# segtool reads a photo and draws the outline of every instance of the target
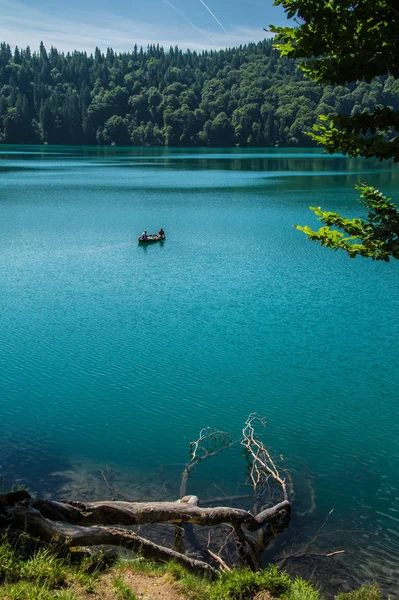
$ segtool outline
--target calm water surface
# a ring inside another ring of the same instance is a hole
[[[380,264],[335,253],[308,242],[291,224],[317,224],[307,207],[314,204],[355,216],[360,211],[353,185],[365,180],[390,193],[399,192],[399,169],[390,164],[325,156],[318,151],[278,150],[189,150],[0,146],[0,267],[1,271],[0,406],[0,474],[5,481],[21,480],[42,493],[73,497],[110,497],[100,473],[105,470],[120,486],[137,485],[127,491],[136,498],[161,493],[177,498],[181,464],[188,460],[188,442],[196,438],[200,427],[211,426],[230,431],[238,440],[245,417],[254,410],[267,418],[268,428],[261,434],[277,455],[282,454],[297,485],[293,521],[269,556],[308,542],[333,508],[324,532],[335,534],[317,541],[314,551],[347,549],[330,576],[330,590],[342,580],[376,579],[395,595],[399,554],[398,329],[398,263]],[[237,449],[197,467],[187,490],[204,498],[240,492],[246,469]],[[166,243],[140,248],[135,240],[142,230],[157,231],[162,225],[167,235]]]

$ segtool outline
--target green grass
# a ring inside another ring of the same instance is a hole
[[[6,536],[0,537],[0,599],[15,600],[79,600],[77,589],[83,589],[87,592],[94,592],[100,572],[108,565],[103,553],[87,558],[82,554],[65,558],[58,556],[54,548],[36,548],[31,539],[23,534],[14,541]],[[234,569],[229,572],[221,574],[216,581],[210,581],[206,578],[194,575],[177,563],[160,564],[139,557],[132,560],[120,560],[111,572],[114,576],[112,585],[115,597],[120,600],[137,600],[137,596],[125,582],[123,577],[125,569],[131,569],[136,573],[149,574],[160,577],[169,575],[181,593],[189,600],[252,600],[258,591],[267,591],[274,599],[285,600],[322,600],[318,590],[308,582],[300,578],[292,580],[287,573],[272,565],[262,571],[254,572],[242,569]],[[334,600],[382,600],[382,595],[377,585],[365,585],[352,592],[338,594]]]
[[[170,562],[165,567],[165,572],[169,574],[177,583],[179,589],[191,600],[208,600],[210,583],[206,578],[198,576],[188,571],[182,566],[176,563]]]
[[[293,581],[290,589],[288,593],[283,596],[284,600],[320,600],[320,595],[318,591],[314,588],[312,584],[298,577]]]
[[[284,598],[289,598],[288,593],[291,589],[293,585],[287,573],[278,570],[275,566],[271,565],[265,570],[254,572],[247,570],[235,570],[222,574],[220,578],[210,586],[209,600],[247,600],[254,597],[257,592],[261,590],[267,591],[273,596],[278,598],[284,595]]]
[[[74,600],[78,598],[73,588],[77,583],[87,591],[93,591],[98,574],[94,567],[94,572],[88,573],[87,569],[91,566],[91,560],[84,559],[77,565],[73,565],[69,559],[59,557],[51,547],[38,549],[32,552],[33,545],[31,540],[27,541],[26,537],[23,533],[17,540],[11,540],[6,536],[0,537],[0,598],[7,598],[7,600]]]
[[[115,592],[117,598],[121,600],[138,600],[137,596],[132,591],[128,585],[125,582],[121,576],[116,576],[113,580],[113,588]]]
[[[40,583],[45,583],[51,587],[58,587],[64,584],[71,571],[71,567],[65,559],[57,558],[50,548],[38,551],[30,558],[23,563],[21,569],[21,578]]]
[[[357,590],[351,592],[345,593],[341,593],[336,596],[336,600],[382,600],[382,594],[379,588],[376,584],[371,585],[364,585]]]
[[[205,578],[194,575],[186,570],[183,566],[173,562],[161,565],[145,559],[139,558],[134,560],[122,561],[118,564],[121,569],[130,568],[139,573],[158,575],[169,574],[176,583],[179,589],[189,600],[252,600],[258,591],[266,591],[274,598],[282,600],[322,600],[320,593],[311,583],[299,577],[292,580],[286,572],[279,570],[276,566],[272,565],[265,569],[255,573],[248,570],[236,569],[223,574],[215,581],[211,582]],[[342,593],[335,597],[335,600],[382,600],[382,595],[377,585],[363,587],[350,593]]]
[[[123,569],[127,567],[131,567],[137,573],[159,575],[163,575],[166,571],[167,566],[163,564],[156,563],[153,561],[139,557],[132,559],[127,559],[123,558],[119,560],[117,564],[117,568]]]
[[[37,584],[26,581],[21,581],[11,584],[7,584],[0,586],[0,598],[5,598],[8,600],[79,600],[79,596],[76,595],[74,591],[70,589],[64,590],[53,590],[46,584]]]
[[[19,558],[11,545],[4,536],[0,543],[0,584],[5,581],[13,581],[19,579],[19,573],[21,565],[21,562]]]
[[[171,562],[164,564],[159,564],[149,560],[138,557],[132,560],[123,559],[118,563],[117,568],[122,575],[124,570],[130,568],[136,573],[153,575],[161,577],[166,574],[169,574],[181,592],[187,596],[188,600],[208,600],[209,596],[209,581],[202,577],[193,574],[177,563]]]

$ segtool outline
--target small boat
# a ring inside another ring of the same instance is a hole
[[[165,240],[165,236],[161,236],[157,234],[148,234],[144,240],[142,236],[141,235],[138,239],[139,244],[143,244],[152,243]]]

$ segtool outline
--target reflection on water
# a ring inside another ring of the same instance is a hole
[[[309,149],[305,152],[293,149],[286,150],[270,148],[262,149],[245,149],[233,148],[225,150],[204,148],[158,148],[96,147],[24,146],[11,146],[1,145],[0,150],[0,160],[16,161],[22,159],[26,168],[29,168],[29,162],[40,162],[42,167],[46,167],[46,160],[54,164],[54,158],[63,160],[63,166],[68,167],[68,162],[78,159],[80,165],[83,159],[87,159],[91,165],[120,167],[155,166],[187,170],[208,169],[261,172],[278,171],[287,172],[331,172],[342,171],[343,173],[360,172],[375,170],[384,171],[397,176],[397,170],[391,168],[393,163],[385,162],[383,169],[380,162],[372,159],[347,159],[339,155],[324,154],[320,149]]]

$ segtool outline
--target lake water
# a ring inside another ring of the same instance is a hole
[[[354,216],[361,211],[353,185],[364,180],[391,194],[399,191],[399,169],[391,164],[326,156],[318,150],[249,149],[219,150],[0,146],[0,268],[1,272],[0,403],[0,474],[5,483],[23,482],[42,494],[79,498],[110,498],[106,482],[134,499],[177,498],[182,465],[189,459],[189,444],[206,425],[228,431],[238,440],[245,418],[254,411],[267,418],[268,428],[259,433],[277,456],[282,455],[295,483],[294,513],[290,526],[264,559],[305,546],[334,509],[327,522],[311,551],[347,550],[335,560],[307,561],[332,592],[343,583],[377,579],[384,589],[395,595],[399,554],[398,323],[398,263],[377,263],[332,252],[308,241],[292,224],[318,224],[308,207],[313,204]],[[195,467],[187,489],[202,498],[243,493],[246,467],[237,447]],[[136,241],[142,230],[157,231],[162,225],[168,237],[164,243],[141,248]]]

